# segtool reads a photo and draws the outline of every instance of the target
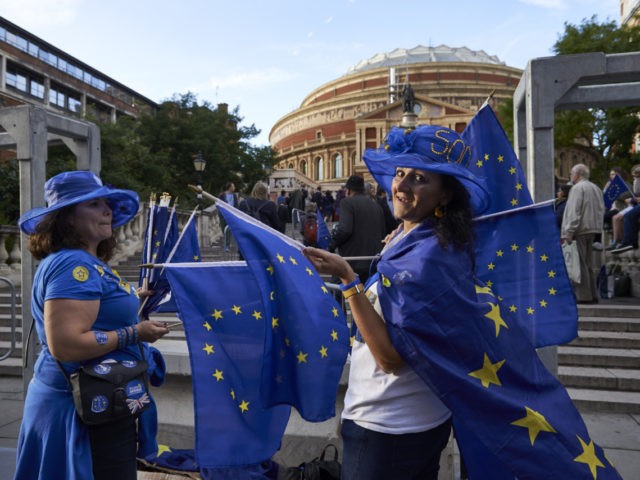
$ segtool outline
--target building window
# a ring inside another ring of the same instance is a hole
[[[322,139],[322,132],[323,131],[320,130],[316,131],[316,139],[317,141],[321,141]]]
[[[294,168],[294,164],[293,163],[289,163],[287,168],[292,169]]]
[[[44,93],[45,89],[43,84],[34,80],[31,80],[30,85],[30,94],[35,97],[40,99],[44,99]]]
[[[340,153],[336,153],[333,158],[333,162],[334,178],[340,178],[343,176],[342,169],[342,156]]]
[[[300,172],[305,175],[307,175],[307,165],[306,160],[302,160],[300,163]]]
[[[49,93],[49,101],[50,105],[53,105],[61,108],[65,108],[66,104],[66,99],[65,94],[53,88],[50,88]]]
[[[71,96],[68,96],[68,109],[71,111],[79,114],[81,111],[82,104],[80,100]]]
[[[6,76],[6,82],[7,86],[9,86],[21,91],[26,92],[27,90],[27,77],[16,72],[12,71],[7,71]]]
[[[323,180],[324,178],[323,165],[323,161],[322,157],[316,157],[315,164],[315,179],[319,181]]]

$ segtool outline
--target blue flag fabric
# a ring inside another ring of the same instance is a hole
[[[432,389],[452,412],[454,417],[473,437],[458,438],[465,463],[473,456],[473,448],[478,441],[515,477],[522,479],[621,479],[601,448],[593,442],[580,415],[564,388],[554,376],[545,369],[524,332],[501,310],[499,298],[490,288],[473,277],[471,257],[452,248],[442,249],[430,225],[424,224],[415,228],[384,253],[377,266],[382,278],[379,298],[389,334],[395,347],[404,359]],[[481,470],[471,479],[494,479],[493,471]]]
[[[331,236],[329,230],[321,212],[319,208],[316,213],[317,225],[317,239],[316,246],[321,249],[328,250],[331,240]]]
[[[217,206],[231,230],[242,254],[254,275],[262,296],[263,308],[261,315],[272,326],[266,338],[261,393],[264,406],[287,404],[294,406],[303,418],[309,421],[323,421],[334,416],[337,389],[349,348],[349,334],[343,311],[315,269],[301,253],[302,245],[223,202],[217,202]]]
[[[476,275],[498,295],[505,315],[520,326],[535,347],[539,347],[567,343],[577,336],[578,313],[574,294],[566,270],[558,230],[555,226],[555,216],[552,202],[546,202],[492,216],[482,217],[476,221]]]
[[[605,207],[607,210],[611,208],[616,199],[622,194],[628,191],[630,191],[628,186],[617,173],[605,189],[603,193]]]
[[[250,473],[262,469],[260,463],[268,460],[277,451],[289,417],[290,407],[283,405],[264,407],[260,399],[260,381],[265,345],[265,336],[276,328],[267,316],[258,284],[244,261],[227,263],[167,264],[166,271],[185,329],[190,356],[194,396],[196,458],[199,469],[217,473],[212,478],[252,478]]]
[[[470,145],[472,157],[469,163],[469,170],[476,176],[485,177],[488,190],[491,194],[491,204],[485,215],[532,204],[532,199],[520,164],[502,127],[490,106],[486,103],[476,114],[469,123],[461,135],[462,139]]]

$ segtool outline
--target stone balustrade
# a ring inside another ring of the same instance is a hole
[[[116,265],[121,261],[142,251],[146,227],[148,204],[143,204],[140,210],[133,220],[125,225],[116,229],[115,234],[117,242],[116,252],[110,263]],[[20,231],[16,225],[0,225],[0,276],[9,278],[18,288],[21,284],[21,260]],[[222,235],[217,212],[203,212],[197,214],[198,229],[200,245],[208,246],[217,241]],[[191,216],[191,211],[177,210],[176,214],[180,231]]]

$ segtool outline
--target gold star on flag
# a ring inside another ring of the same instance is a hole
[[[312,276],[314,275],[312,269],[311,269],[308,267],[305,268],[305,269],[308,274],[308,275]]]
[[[513,175],[517,172],[516,171],[515,167],[512,166],[509,170],[509,173]]]
[[[217,381],[220,381],[224,379],[223,372],[223,371],[216,369],[215,368],[215,372],[211,375],[215,377]]]
[[[304,353],[301,350],[297,355],[296,357],[298,361],[299,364],[303,363],[307,363],[307,358],[308,354]]]
[[[592,440],[587,445],[578,435],[577,437],[583,449],[583,453],[574,459],[575,462],[584,463],[588,465],[591,473],[594,479],[597,479],[597,467],[605,468],[604,465],[597,456],[595,452],[595,448],[594,444]]]
[[[166,445],[160,444],[158,444],[158,450],[156,456],[158,457],[162,455],[164,453],[169,453],[172,451],[170,447]]]
[[[206,351],[207,355],[213,354],[215,353],[214,348],[213,346],[206,343],[205,344],[205,348],[204,346],[203,350]]]
[[[270,300],[273,301],[274,301],[275,291],[271,291],[270,294]]]
[[[548,303],[544,300],[540,300],[539,303],[541,307],[546,308],[547,304]]]
[[[290,340],[287,336],[285,339],[285,344],[288,348],[290,345]]]
[[[222,311],[220,310],[214,309],[214,311],[211,316],[214,317],[214,318],[216,321],[222,318],[223,318]]]
[[[548,291],[550,295],[555,295],[557,292],[555,288],[551,287]]]
[[[475,288],[476,293],[485,294],[489,294],[493,296],[494,296],[493,293],[489,287],[482,287],[478,285],[476,285]]]
[[[210,325],[206,320],[203,324],[203,326],[208,330],[206,331],[211,331],[212,327]]]
[[[476,162],[476,166],[479,168],[483,166],[483,162],[480,160],[479,160]]]
[[[332,311],[334,317],[338,317],[339,316],[339,312],[337,308],[338,307],[334,307],[333,306]]]
[[[501,163],[504,161],[504,156],[502,155],[498,155],[498,162]]]
[[[161,242],[160,241],[156,241],[155,246],[156,244],[156,247],[160,246]]]
[[[490,157],[488,153],[485,153],[484,156],[484,160],[487,161],[491,158]]]
[[[275,255],[280,263],[285,263],[285,260],[283,256],[279,254]]]
[[[323,292],[323,293],[327,294],[325,293],[329,293],[329,292],[325,285],[323,285],[322,284],[321,289]]]
[[[547,261],[549,257],[545,254],[544,254],[540,256],[540,260],[543,262],[546,262]]]
[[[515,207],[516,206],[518,205],[518,200],[514,198],[512,198],[511,202],[510,200],[511,205]]]
[[[486,283],[489,288],[491,288],[493,286],[493,282],[491,280],[487,280]]]
[[[279,325],[279,318],[277,317],[272,317],[272,328],[277,328]]]
[[[529,253],[533,253],[534,251],[534,247],[530,245],[526,247],[527,252]]]
[[[328,356],[327,349],[324,345],[322,345],[320,350],[319,351],[321,358],[324,358]]]
[[[489,303],[491,310],[484,315],[489,319],[494,322],[496,338],[499,336],[500,326],[507,328],[509,327],[507,325],[501,317],[500,312],[499,306],[496,304]]]
[[[230,392],[230,396],[233,397],[231,398],[235,400],[236,397],[234,389],[231,389]]]
[[[501,367],[504,364],[505,360],[500,361],[492,364],[486,352],[484,355],[483,366],[481,369],[471,372],[468,375],[481,380],[483,387],[488,388],[490,384],[494,384],[501,387],[501,383],[498,378],[497,372]]]
[[[515,305],[511,305],[509,308],[510,312],[515,312],[517,311],[517,307]]]
[[[489,270],[494,270],[495,266],[492,261],[491,263],[489,263],[487,267],[488,267]]]
[[[296,259],[291,256],[289,258],[290,262],[294,265],[297,265],[297,263]]]
[[[517,244],[512,244],[511,247],[511,251],[518,251],[519,247]]]
[[[527,310],[527,314],[532,315],[534,314],[534,309],[532,307],[528,307]]]
[[[522,191],[523,185],[521,183],[516,183],[515,188],[520,191],[521,189]]]
[[[198,261],[199,257],[198,255],[195,255],[192,257],[194,261]]]
[[[265,269],[271,274],[269,275],[273,275],[274,273],[274,267],[271,265],[270,265]]]
[[[240,306],[234,305],[232,308],[232,309],[236,315],[238,315],[242,313],[241,307]]]
[[[496,254],[498,257],[502,257],[504,254],[503,250],[498,250],[496,253]]]
[[[332,329],[331,334],[330,334],[332,338],[333,341],[337,341],[338,339],[338,332]]]
[[[391,282],[387,277],[383,276],[381,276],[382,278],[382,282],[384,287],[389,287],[391,286]]]
[[[548,273],[548,277],[551,278],[555,278],[556,274],[557,273],[553,270],[550,270]]]
[[[239,407],[241,411],[241,412],[245,413],[244,412],[248,411],[250,402],[248,402],[245,400],[244,400],[240,403]]]
[[[257,320],[258,320],[262,319],[262,315],[260,311],[254,310],[252,314],[253,317]]]
[[[526,416],[511,423],[513,425],[523,427],[528,429],[531,445],[534,445],[537,435],[542,431],[544,432],[557,433],[547,421],[543,415],[525,406]]]

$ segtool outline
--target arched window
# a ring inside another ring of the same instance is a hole
[[[333,158],[333,164],[334,178],[340,178],[343,176],[342,167],[342,156],[340,153],[336,153]]]
[[[306,160],[302,160],[300,163],[300,172],[305,175],[307,175],[307,165]]]
[[[287,168],[292,169],[294,168],[294,164],[293,163],[289,163]]]
[[[315,179],[319,181],[323,180],[324,178],[323,163],[323,158],[319,156],[320,157],[316,157],[315,164]]]

